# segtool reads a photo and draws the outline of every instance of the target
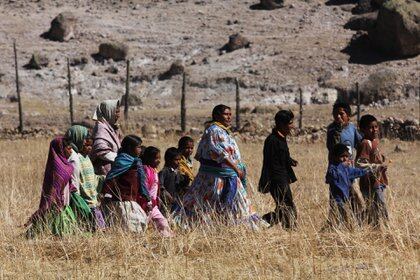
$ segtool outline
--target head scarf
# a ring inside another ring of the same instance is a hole
[[[117,100],[106,100],[102,102],[97,106],[96,110],[92,119],[96,121],[103,121],[103,120],[107,121],[110,125],[114,125],[116,122],[116,111],[119,106],[120,106],[120,102],[117,98]]]
[[[45,170],[44,179],[42,188],[41,197],[39,208],[31,217],[31,221],[41,218],[48,212],[52,210],[62,209],[64,205],[64,188],[70,181],[73,170],[73,166],[68,161],[64,152],[64,137],[58,137],[51,141],[50,145],[48,158]]]
[[[73,125],[72,127],[68,129],[65,135],[65,138],[71,142],[71,145],[74,151],[77,153],[82,149],[84,141],[88,135],[88,130],[86,127],[79,125]]]

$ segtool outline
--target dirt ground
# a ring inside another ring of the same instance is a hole
[[[13,51],[13,39],[17,42],[21,89],[24,102],[25,114],[34,120],[27,124],[40,125],[50,121],[47,113],[55,110],[57,117],[53,117],[51,122],[66,122],[66,116],[59,117],[68,104],[66,58],[85,57],[89,59],[89,64],[72,67],[73,91],[79,118],[89,115],[99,100],[121,97],[125,90],[125,62],[97,62],[90,56],[98,51],[98,45],[103,42],[118,41],[126,43],[130,47],[131,73],[130,93],[142,97],[143,105],[133,110],[144,110],[148,116],[148,109],[170,111],[179,104],[181,77],[177,76],[169,80],[159,81],[157,76],[167,70],[173,61],[180,59],[185,63],[188,74],[187,105],[192,110],[207,109],[220,102],[233,104],[235,89],[232,77],[240,78],[243,105],[277,105],[293,104],[297,101],[299,88],[312,92],[319,90],[318,79],[327,76],[332,76],[351,84],[362,81],[371,73],[387,67],[399,73],[405,82],[417,84],[420,58],[416,57],[398,60],[387,60],[372,53],[371,59],[357,59],[357,54],[344,52],[354,32],[342,27],[352,15],[347,10],[349,5],[333,6],[334,2],[287,0],[284,8],[272,11],[251,10],[250,6],[258,1],[95,1],[3,0],[0,4],[0,116],[3,126],[10,126],[9,120],[15,118],[14,111],[16,104],[10,103],[8,97],[15,95]],[[64,43],[49,41],[39,36],[48,30],[52,19],[62,11],[72,11],[78,19],[77,38]],[[251,48],[220,55],[219,50],[233,33],[240,33],[252,42]],[[35,51],[46,54],[50,61],[49,66],[40,70],[28,70],[23,68]],[[113,66],[118,70],[115,75],[105,71]],[[371,54],[366,49],[366,57]]]

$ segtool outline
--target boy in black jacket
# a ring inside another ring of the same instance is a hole
[[[291,111],[281,110],[275,116],[275,127],[270,135],[266,139],[264,143],[263,158],[264,156],[262,171],[259,183],[259,191],[263,193],[270,193],[275,201],[276,205],[275,210],[264,215],[262,218],[272,225],[281,222],[284,229],[293,229],[296,225],[297,212],[290,187],[290,184],[297,180],[294,172],[291,166],[296,166],[298,162],[291,158],[286,140],[286,136],[290,134],[291,131],[294,127],[293,122],[294,116]]]

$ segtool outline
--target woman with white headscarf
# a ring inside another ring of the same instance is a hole
[[[111,165],[114,161],[118,151],[121,146],[121,136],[117,122],[120,117],[120,100],[105,100],[99,104],[93,117],[96,122],[93,133],[94,141],[92,149],[91,158],[95,169],[95,173],[99,175],[106,175],[111,168]]]

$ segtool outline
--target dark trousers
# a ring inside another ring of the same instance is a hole
[[[373,226],[378,228],[381,218],[385,224],[388,220],[388,213],[387,208],[385,202],[384,192],[385,188],[383,185],[378,187],[369,189],[362,189],[361,191],[364,198],[366,202],[366,209],[363,216],[364,220]]]
[[[297,212],[295,204],[294,205],[291,189],[289,184],[284,185],[282,184],[272,184],[270,187],[270,193],[274,200],[276,205],[275,210],[264,215],[263,219],[272,225],[278,224],[280,221],[284,229],[292,229],[296,227]]]

